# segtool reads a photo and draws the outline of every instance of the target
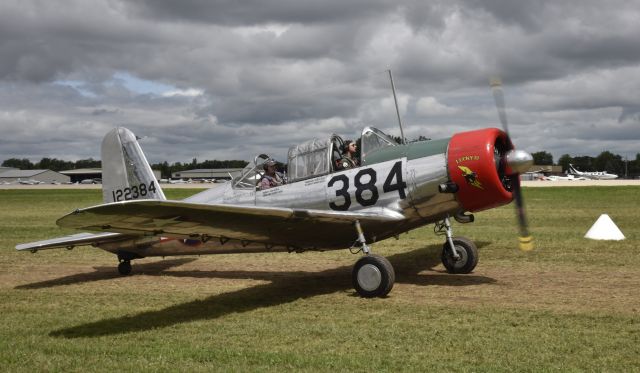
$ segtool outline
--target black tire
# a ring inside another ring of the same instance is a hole
[[[352,279],[353,285],[358,294],[364,298],[383,297],[387,295],[393,287],[395,280],[395,274],[392,264],[385,258],[378,255],[366,255],[359,259],[354,266],[352,273]]]
[[[130,261],[121,261],[118,266],[118,271],[121,275],[125,276],[130,274],[132,269],[132,267]]]
[[[454,259],[448,242],[444,242],[442,253],[442,262],[448,273],[455,274],[466,274],[472,272],[475,268],[478,262],[478,250],[475,244],[469,239],[462,237],[454,237],[453,240],[457,253],[461,257],[458,261]]]

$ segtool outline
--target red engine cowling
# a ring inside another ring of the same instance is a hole
[[[508,184],[505,180],[506,162],[504,155],[506,151],[513,148],[505,132],[495,128],[483,129],[455,134],[450,141],[448,151],[448,171],[450,180],[459,187],[455,197],[466,211],[479,211],[507,204],[512,200],[512,192],[508,189]]]

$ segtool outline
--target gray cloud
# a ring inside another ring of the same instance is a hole
[[[53,157],[70,159],[98,157],[101,136],[114,126],[125,125],[146,138],[141,141],[151,160],[187,161],[194,157],[251,159],[256,153],[267,152],[284,156],[288,146],[311,137],[323,137],[335,132],[354,138],[365,124],[397,132],[386,70],[391,65],[403,107],[407,136],[448,137],[454,132],[498,125],[488,84],[489,77],[498,73],[504,80],[509,116],[518,146],[533,151],[544,149],[555,154],[596,154],[605,149],[634,157],[638,149],[640,83],[633,78],[640,74],[640,49],[636,47],[640,26],[640,3],[624,1],[532,1],[524,3],[500,0],[418,1],[340,1],[320,2],[300,1],[246,2],[79,0],[68,2],[64,9],[55,3],[8,0],[0,4],[0,159]],[[156,85],[146,91],[121,77],[123,73]],[[163,95],[160,86],[192,95]]]
[[[211,1],[189,0],[178,3],[168,0],[160,1],[123,1],[121,5],[137,16],[152,19],[161,19],[169,21],[181,20],[232,26],[240,26],[270,23],[300,23],[304,24],[352,22],[369,17],[375,17],[382,13],[392,10],[394,6],[389,2],[378,0],[371,1],[367,0],[344,1],[336,0],[323,1],[295,0],[281,0],[271,1],[267,4],[260,0],[246,1]]]

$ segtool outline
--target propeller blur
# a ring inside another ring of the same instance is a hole
[[[534,250],[533,239],[529,232],[524,206],[524,202],[521,189],[519,174],[525,173],[533,163],[533,157],[527,152],[520,150],[511,149],[506,155],[508,172],[510,176],[512,190],[515,203],[516,212],[519,228],[519,246],[521,250],[526,251]],[[502,81],[498,78],[493,78],[490,82],[494,98],[500,121],[506,134],[509,139],[508,142],[511,143],[508,128],[504,97],[502,89]]]

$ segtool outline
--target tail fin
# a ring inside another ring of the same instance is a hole
[[[569,170],[568,170],[570,174],[578,175],[579,174],[575,168],[574,168],[572,164],[569,164]]]
[[[127,200],[146,199],[166,200],[165,196],[143,152],[134,134],[129,130],[123,127],[119,127],[110,131],[103,139],[101,152],[102,162],[103,201],[107,203]]]

